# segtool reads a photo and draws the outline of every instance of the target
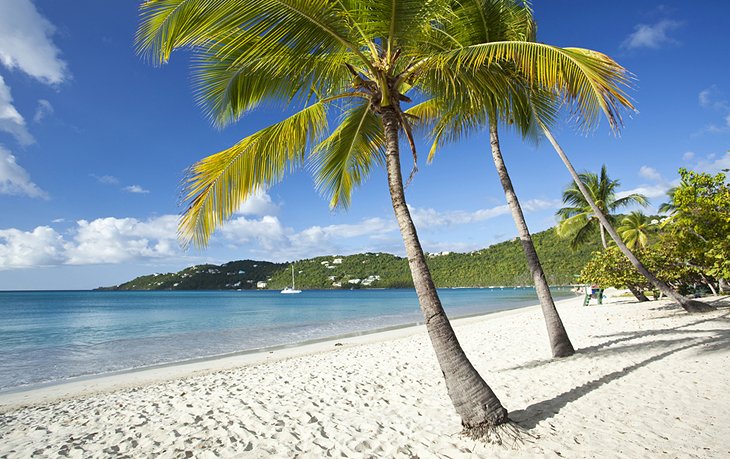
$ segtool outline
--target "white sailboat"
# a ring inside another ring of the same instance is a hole
[[[301,293],[301,290],[297,290],[295,287],[294,276],[294,268],[292,264],[291,268],[292,274],[292,286],[290,287],[288,286],[283,289],[280,293],[285,294],[296,294]]]

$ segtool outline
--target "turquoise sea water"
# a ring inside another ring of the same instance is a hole
[[[0,292],[0,391],[47,383],[61,382],[76,377],[94,375],[284,345],[291,345],[324,338],[416,323],[422,320],[414,290],[340,290],[334,291],[305,291],[298,295],[283,295],[273,291],[117,292],[66,291],[42,292]],[[438,291],[445,308],[451,318],[514,308],[538,303],[532,288],[505,288],[501,289],[449,289]],[[571,293],[566,289],[553,291],[556,298]]]

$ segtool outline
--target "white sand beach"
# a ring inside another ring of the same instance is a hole
[[[667,301],[636,303],[626,299],[611,299],[601,306],[581,307],[581,297],[560,302],[558,307],[577,352],[572,358],[551,360],[542,315],[536,307],[455,321],[455,329],[468,356],[499,397],[522,432],[522,443],[506,445],[482,444],[461,436],[459,420],[449,400],[423,326],[281,350],[106,377],[0,396],[0,457],[18,458],[35,457],[408,457],[431,458],[524,457],[647,457],[730,458],[730,406],[727,395],[730,379],[730,304],[724,297],[712,299],[721,308],[711,313],[691,316]]]

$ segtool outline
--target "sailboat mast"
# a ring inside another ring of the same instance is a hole
[[[294,276],[294,269],[292,264],[291,268],[292,276],[292,289],[295,289]]]

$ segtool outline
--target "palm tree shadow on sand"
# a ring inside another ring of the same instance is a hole
[[[565,406],[608,383],[619,379],[641,368],[679,352],[695,348],[700,353],[709,353],[727,349],[730,344],[730,328],[697,329],[693,330],[687,328],[710,322],[730,322],[730,311],[722,315],[711,318],[705,318],[680,326],[648,331],[627,332],[602,336],[610,339],[602,343],[579,350],[571,359],[590,358],[599,358],[603,355],[630,353],[634,351],[651,349],[657,353],[650,357],[582,384],[556,396],[533,404],[521,410],[515,410],[510,413],[510,419],[525,429],[532,429],[542,421],[552,418]],[[551,359],[531,362],[507,369],[535,368],[550,363]],[[651,336],[661,336],[666,335],[667,339],[620,345],[626,342]]]

